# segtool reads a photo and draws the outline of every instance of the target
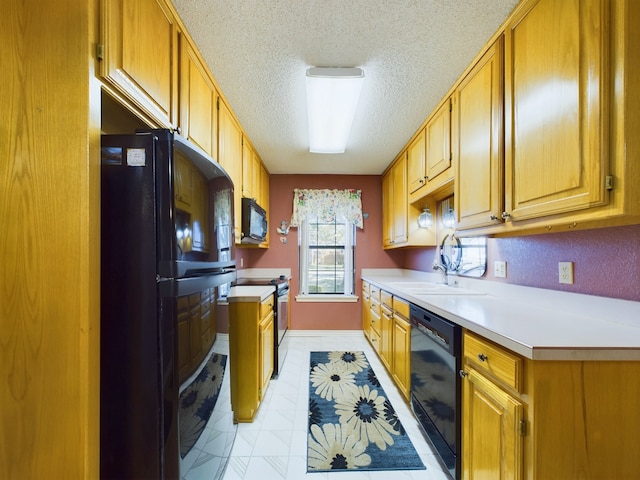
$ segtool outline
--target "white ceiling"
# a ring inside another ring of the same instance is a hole
[[[173,0],[174,5],[238,118],[271,174],[380,174],[399,152],[464,70],[517,4],[517,0]],[[309,153],[306,127],[305,72],[309,66],[358,67],[365,69],[365,81],[346,152],[332,155]]]

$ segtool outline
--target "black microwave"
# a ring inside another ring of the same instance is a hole
[[[258,244],[264,242],[266,238],[268,226],[266,211],[252,198],[242,198],[242,208],[241,243],[250,244]]]

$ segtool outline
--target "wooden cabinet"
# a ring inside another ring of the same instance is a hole
[[[523,436],[526,424],[523,404],[516,394],[522,389],[522,359],[500,347],[468,332],[464,336],[463,344],[465,380],[463,381],[462,422],[462,466],[464,479],[494,478],[520,480],[523,476]]]
[[[252,422],[260,404],[272,375],[274,364],[274,293],[270,293],[259,301],[246,301],[241,297],[229,297],[230,307],[230,321],[229,344],[231,371],[231,400],[234,413],[234,422]]]
[[[392,303],[393,307],[392,357],[393,372],[392,376],[405,400],[409,401],[410,397],[411,378],[410,361],[410,353],[411,327],[409,321],[410,316],[409,311],[409,303],[394,295]]]
[[[426,142],[425,131],[423,127],[411,142],[408,147],[407,152],[407,179],[409,196],[413,196],[419,189],[422,193],[422,187],[426,186],[427,180],[426,151]]]
[[[229,175],[234,184],[234,235],[236,244],[241,242],[241,209],[242,187],[242,164],[243,136],[242,131],[232,114],[230,109],[223,101],[219,101],[218,121],[219,127],[218,148],[219,150],[218,161]]]
[[[465,377],[462,383],[462,479],[493,478],[500,479],[621,478],[636,478],[640,468],[640,456],[620,454],[634,445],[640,426],[640,416],[629,412],[629,405],[635,405],[640,394],[640,382],[629,380],[640,378],[640,361],[610,361],[532,360],[526,359],[476,334],[464,332],[463,343]]]
[[[178,30],[172,9],[162,0],[111,0],[102,2],[101,20],[102,24],[101,53],[98,58],[102,60],[100,70],[101,76],[107,85],[143,111],[154,120],[165,126],[177,125],[177,118]]]
[[[215,290],[211,288],[188,296],[178,297],[177,301],[178,345],[178,370],[180,383],[186,380],[197,368],[208,354],[216,336],[216,323],[215,310],[212,306],[215,302]]]
[[[218,144],[217,104],[219,96],[208,71],[198,52],[184,35],[180,35],[180,76],[179,105],[180,111],[179,126],[181,135],[188,139],[217,160],[218,155],[217,142]]]
[[[380,288],[372,284],[370,285],[369,308],[369,313],[368,315],[370,323],[369,327],[370,341],[373,347],[379,355],[381,344],[381,317]]]
[[[607,118],[609,87],[607,67],[609,42],[608,2],[601,0],[573,0],[567,1],[542,0],[526,2],[506,27],[505,83],[506,167],[506,215],[512,222],[583,209],[604,204],[609,200],[604,178],[609,174],[607,158],[609,123]]]
[[[380,314],[380,345],[379,354],[383,364],[392,375],[393,372],[393,356],[392,352],[393,344],[393,317],[392,294],[381,290]]]
[[[405,150],[394,162],[390,168],[384,175],[382,181],[383,188],[382,195],[383,202],[382,206],[383,214],[383,248],[392,248],[400,246],[407,242],[407,217],[408,205],[406,168],[407,162],[407,153]]]
[[[453,181],[451,137],[451,117],[453,100],[447,97],[429,117],[424,128],[420,130],[409,144],[408,149],[407,169],[409,201],[413,203],[421,198],[434,192]]]
[[[503,41],[500,37],[486,52],[458,86],[455,93],[457,109],[455,144],[457,167],[454,202],[457,219],[457,228],[461,230],[494,224],[500,221],[504,203],[503,108]]]
[[[362,293],[361,298],[362,298],[361,321],[362,329],[365,336],[369,341],[371,337],[370,334],[371,327],[370,314],[369,312],[371,303],[370,298],[370,287],[369,283],[363,280],[362,283]]]
[[[261,186],[260,179],[260,161],[254,149],[248,140],[249,139],[243,138],[242,173],[242,196],[248,198],[253,198],[260,203],[260,190]]]
[[[630,2],[529,0],[521,3],[505,24],[505,28],[457,87],[458,109],[455,146],[458,162],[455,199],[459,233],[507,235],[556,231],[637,223],[640,212],[640,192],[631,186],[640,173],[638,162],[628,160],[638,155],[640,142],[632,131],[637,119],[638,96],[630,93],[639,87],[637,62],[627,53],[640,43],[640,34],[630,26],[639,14],[637,7]]]

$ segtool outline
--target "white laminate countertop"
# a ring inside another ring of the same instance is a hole
[[[249,285],[243,286],[235,286],[231,288],[227,298],[229,303],[238,302],[260,302],[264,300],[274,293],[275,289],[275,285]]]
[[[640,361],[640,302],[622,300],[493,282],[454,276],[450,276],[450,283],[458,282],[458,287],[480,291],[482,295],[417,295],[402,287],[402,283],[422,281],[429,282],[438,282],[441,276],[428,273],[398,269],[363,269],[362,278],[397,296],[442,316],[529,359],[540,360],[586,360]]]

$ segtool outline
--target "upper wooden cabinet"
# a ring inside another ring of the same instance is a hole
[[[407,160],[407,174],[408,190],[410,195],[412,195],[426,185],[427,178],[426,165],[426,140],[425,130],[421,129],[408,147]]]
[[[102,26],[101,41],[102,51],[98,56],[102,60],[100,72],[106,84],[116,89],[119,94],[123,95],[152,119],[162,125],[169,126],[176,125],[177,114],[178,30],[174,14],[165,2],[156,0],[106,0],[102,2],[101,22]]]
[[[505,218],[517,221],[587,208],[604,204],[609,200],[604,178],[609,174],[608,155],[608,97],[610,92],[608,79],[609,19],[609,2],[601,0],[541,0],[527,2],[507,24],[505,65],[506,185]]]
[[[465,229],[495,224],[500,218],[504,203],[503,113],[503,40],[499,37],[461,82],[455,92],[457,110],[454,148],[457,165],[454,202],[458,229]]]
[[[420,130],[409,144],[407,166],[409,201],[413,202],[435,191],[453,180],[451,140],[451,124],[452,100],[448,97],[433,113],[428,119],[424,128]]]
[[[219,162],[231,178],[234,184],[234,209],[235,215],[234,234],[236,243],[240,243],[241,239],[241,223],[242,163],[243,139],[242,131],[232,114],[230,109],[223,101],[219,101],[218,120],[219,127],[218,148],[219,153],[218,158]]]
[[[218,132],[217,111],[218,93],[203,62],[200,58],[197,51],[189,42],[184,35],[180,35],[180,83],[179,99],[180,111],[179,126],[181,135],[187,138],[214,158],[218,157],[217,144]]]
[[[393,248],[399,246],[407,242],[408,237],[407,232],[407,215],[408,205],[406,165],[407,167],[407,152],[403,151],[383,177],[382,181],[383,245],[384,248]]]

